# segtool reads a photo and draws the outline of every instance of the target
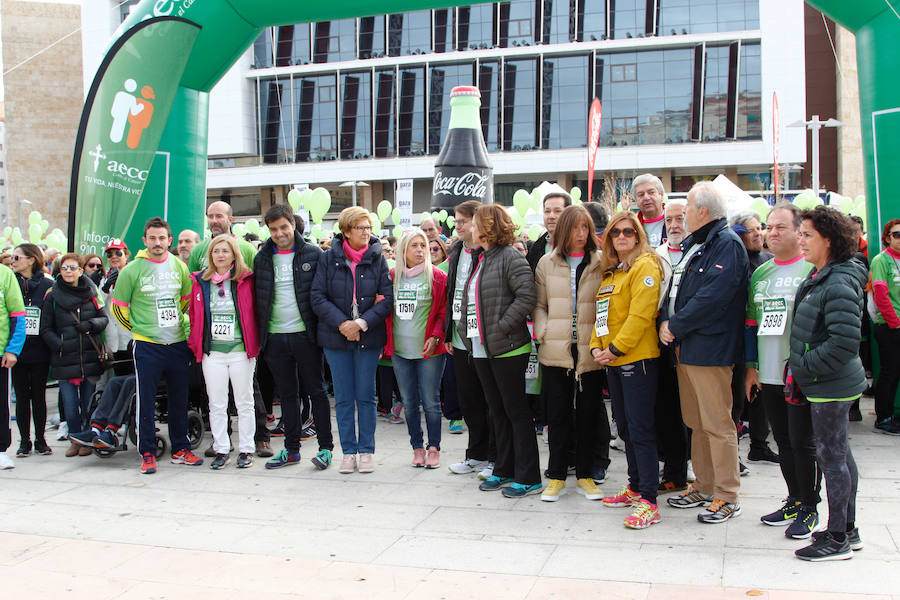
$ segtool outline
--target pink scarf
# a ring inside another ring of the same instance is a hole
[[[230,271],[223,274],[213,273],[211,277],[212,284],[219,284],[228,279],[229,279],[232,273]]]
[[[423,262],[416,266],[411,268],[406,269],[405,277],[414,277],[422,273],[425,267],[425,263]]]
[[[350,262],[350,268],[353,280],[353,299],[354,305],[357,301],[356,292],[356,284],[355,271],[357,264],[358,264],[368,248],[368,244],[359,250],[354,250],[345,239],[342,244],[343,251],[346,257]]]

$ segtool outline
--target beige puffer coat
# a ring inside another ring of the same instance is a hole
[[[542,365],[575,369],[576,376],[603,368],[591,356],[589,346],[596,316],[596,295],[602,280],[600,268],[600,252],[596,251],[590,255],[590,263],[584,267],[577,289],[577,315],[578,363],[576,368],[571,351],[571,290],[570,271],[567,261],[554,250],[541,258],[536,269],[537,303],[534,313],[535,335],[538,344],[538,359]]]

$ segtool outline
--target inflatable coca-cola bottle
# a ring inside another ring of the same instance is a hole
[[[451,114],[447,135],[440,152],[435,162],[432,205],[434,210],[447,209],[452,215],[453,207],[465,201],[476,200],[486,204],[493,203],[493,170],[482,133],[480,114],[480,93],[478,87],[468,86],[457,86],[452,89],[450,97]]]

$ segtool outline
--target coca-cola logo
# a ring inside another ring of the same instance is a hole
[[[449,176],[445,177],[441,171],[436,171],[433,182],[433,195],[451,195],[457,197],[468,197],[483,200],[487,192],[487,188],[486,183],[489,175],[481,175],[480,173],[471,171],[459,176]]]

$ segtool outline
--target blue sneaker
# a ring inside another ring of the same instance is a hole
[[[540,493],[542,490],[542,485],[540,484],[529,485],[514,483],[512,485],[502,490],[503,496],[509,498],[519,498],[530,495]]]
[[[272,459],[265,463],[265,469],[274,469],[293,464],[298,464],[301,460],[301,455],[299,451],[295,453],[291,453],[286,450],[282,450]]]
[[[479,486],[480,491],[496,491],[515,482],[512,478],[501,478],[501,477],[493,475],[484,481]]]
[[[324,470],[328,468],[332,461],[332,452],[327,449],[321,449],[311,460],[315,467],[320,470]]]
[[[462,434],[464,431],[463,424],[463,420],[451,420],[449,424],[449,434]]]
[[[598,467],[594,471],[592,478],[593,482],[597,485],[603,484],[606,480],[606,469]]]

